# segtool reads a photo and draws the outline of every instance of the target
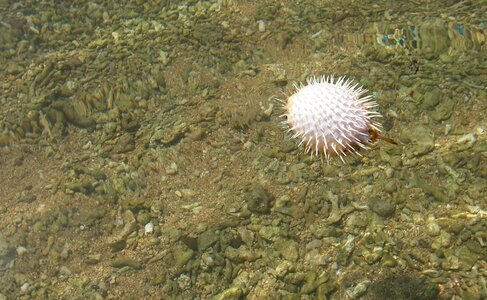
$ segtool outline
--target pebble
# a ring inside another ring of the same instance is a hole
[[[85,261],[88,264],[96,264],[100,262],[101,260],[101,254],[97,253],[98,254],[93,254],[87,255],[87,257]]]
[[[392,200],[388,199],[385,199],[373,198],[369,200],[369,205],[370,209],[378,215],[385,218],[392,217],[390,216],[394,215],[395,209],[395,204]]]
[[[435,87],[430,90],[426,92],[424,96],[423,105],[426,109],[431,110],[435,108],[438,104],[440,101],[440,90],[437,88]]]
[[[239,263],[247,261],[248,262],[255,261],[258,257],[254,252],[244,245],[242,245],[238,249],[232,248],[234,247],[228,246],[225,250],[225,256],[229,259],[234,262]]]
[[[66,276],[70,276],[72,274],[71,270],[67,267],[65,266],[61,266],[59,270],[60,274]]]
[[[175,162],[171,162],[168,166],[165,167],[166,174],[169,175],[175,175],[177,173],[178,169],[178,167],[176,163]]]
[[[23,256],[26,252],[27,254],[27,249],[25,247],[21,246],[20,246],[16,248],[16,252],[19,257]]]
[[[296,262],[297,261],[299,256],[298,253],[298,246],[296,242],[291,240],[286,240],[282,239],[275,242],[274,244],[277,249],[283,258],[287,260],[292,262]]]
[[[154,229],[154,226],[152,222],[147,223],[144,227],[144,231],[146,235],[148,234],[152,234]]]
[[[431,236],[438,236],[440,233],[441,229],[437,222],[428,222],[426,226],[426,232]]]
[[[215,243],[216,243],[219,238],[219,236],[212,230],[207,230],[198,236],[197,241],[197,248],[200,252],[204,251],[208,248]]]
[[[20,288],[21,293],[24,294],[28,292],[30,284],[29,286],[29,283],[24,283]]]
[[[247,187],[246,195],[245,196],[248,208],[251,212],[256,213],[268,213],[270,210],[272,203],[271,203],[274,199],[273,195],[264,188],[260,183],[254,183]]]
[[[431,129],[425,126],[421,125],[417,125],[413,127],[405,129],[404,130],[401,135],[401,138],[404,143],[411,145],[406,148],[406,155],[411,158],[414,157],[419,157],[424,155],[430,152],[434,149],[434,144],[435,140],[434,138],[434,134]]]
[[[142,268],[142,264],[138,261],[129,257],[121,256],[122,257],[118,257],[112,260],[110,263],[111,266],[117,268],[130,267],[134,269],[140,269]]]
[[[365,280],[361,282],[346,289],[345,291],[346,295],[352,299],[357,299],[364,295],[366,293],[369,286],[371,282],[369,280]]]
[[[438,250],[438,249],[447,247],[450,245],[451,241],[451,235],[448,233],[444,231],[441,231],[439,235],[434,239],[432,245],[431,244],[432,249]]]

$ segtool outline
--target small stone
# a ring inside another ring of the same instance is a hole
[[[310,265],[315,266],[325,266],[329,262],[329,258],[320,251],[317,249],[312,249],[312,250],[306,253],[304,257],[304,261]]]
[[[284,240],[279,240],[275,242],[275,245],[277,249],[283,258],[287,260],[292,262],[296,262],[298,258],[298,246],[296,242],[291,240],[286,240],[282,239]]]
[[[86,261],[87,264],[96,264],[100,262],[101,260],[101,254],[91,254],[93,255],[88,255]]]
[[[152,234],[154,229],[154,226],[152,222],[147,223],[144,227],[144,230],[146,235],[148,234]]]
[[[177,164],[175,162],[171,162],[171,164],[165,167],[166,174],[169,175],[175,175],[177,173],[178,169]]]
[[[382,258],[381,263],[382,266],[385,267],[393,268],[394,267],[397,265],[397,261],[393,256],[388,253],[385,253]]]
[[[20,246],[16,248],[17,255],[21,257],[22,256],[26,253],[27,253],[27,249],[25,247],[21,246]]]
[[[329,295],[329,294],[337,289],[337,284],[335,279],[333,278],[328,279],[326,282],[319,285],[316,291],[317,299],[330,299],[326,297]]]
[[[278,237],[280,232],[280,228],[275,226],[264,226],[258,231],[259,236],[269,241],[273,241],[274,240]]]
[[[125,133],[119,137],[116,142],[116,143],[113,148],[113,152],[119,154],[129,152],[135,149],[135,139],[133,134],[129,133]]]
[[[455,102],[450,99],[441,102],[436,108],[432,115],[432,119],[437,122],[441,122],[449,119],[451,116],[453,112],[455,104]]]
[[[137,214],[137,215],[136,219],[139,224],[142,225],[146,226],[150,222],[152,218],[148,210],[144,209],[141,209]],[[145,206],[145,203],[144,204]]]
[[[176,247],[173,252],[174,260],[174,265],[179,268],[180,268],[186,265],[193,256],[195,252],[187,247],[181,246],[183,247]]]
[[[6,72],[9,74],[15,75],[20,73],[24,71],[25,69],[24,67],[18,64],[15,63],[11,63],[7,65]]]
[[[160,270],[151,278],[150,283],[151,285],[156,286],[160,285],[166,282],[166,277],[167,275],[165,271],[164,270]]]
[[[474,253],[468,249],[469,248],[465,246],[461,246],[456,252],[457,255],[459,259],[459,268],[464,271],[469,271],[474,266],[477,261],[481,256],[478,254]]]
[[[432,196],[437,201],[441,202],[445,202],[445,203],[449,201],[449,197],[442,191],[442,189],[437,186],[431,184],[425,180],[419,179],[415,183],[427,194]]]
[[[134,259],[127,257],[122,257],[119,257],[112,260],[110,264],[112,267],[119,268],[126,267],[130,267],[134,269],[141,269],[142,267],[141,263],[138,261]]]
[[[273,195],[268,192],[260,183],[255,183],[250,185],[247,189],[245,197],[249,210],[254,213],[266,213],[270,212],[271,203],[274,199]]]
[[[29,282],[28,284],[27,282],[23,284],[20,288],[20,292],[23,294],[27,293],[30,285],[29,286]]]
[[[373,198],[369,200],[369,205],[370,209],[378,215],[385,218],[392,217],[390,216],[394,215],[395,209],[395,204],[392,200],[388,199]]]
[[[187,188],[184,188],[180,190],[181,194],[182,197],[186,198],[190,198],[196,195],[196,192],[192,190]]]
[[[436,237],[433,241],[431,246],[433,250],[434,249],[437,250],[441,248],[445,248],[449,246],[451,243],[451,235],[445,231],[441,231],[440,235]]]
[[[392,194],[397,191],[397,187],[395,181],[388,181],[384,186],[384,191],[390,194]]]
[[[251,247],[253,243],[255,235],[254,232],[251,231],[245,228],[240,227],[238,228],[237,229],[237,233],[238,232],[241,239],[248,247]]]
[[[66,118],[67,121],[76,126],[83,128],[88,128],[96,126],[95,120],[91,116],[87,115],[87,110],[85,104],[80,101],[60,101],[58,102],[54,102],[52,105],[53,108],[61,110]]]
[[[370,265],[374,264],[375,263],[381,259],[383,254],[383,248],[381,247],[374,247],[373,251],[369,252],[364,255],[365,261]]]
[[[419,157],[424,155],[430,152],[434,149],[434,142],[435,144],[434,134],[431,129],[425,126],[421,125],[417,125],[412,128],[405,129],[401,134],[401,140],[406,144],[410,145],[406,150],[406,155],[411,158],[414,157]]]
[[[450,233],[457,234],[461,232],[464,228],[466,223],[462,221],[457,219],[455,220],[453,219],[441,218],[439,219],[438,220],[438,224],[441,228],[442,229]]]
[[[305,281],[302,287],[301,292],[304,294],[308,294],[313,292],[314,291],[321,285],[329,280],[329,275],[327,272],[323,272],[318,276],[315,272],[311,271],[310,271],[306,273],[304,280]]]
[[[430,90],[426,92],[424,96],[423,105],[426,109],[431,110],[435,108],[438,104],[440,101],[440,90],[437,88],[435,87]]]
[[[234,247],[228,246],[225,250],[225,256],[229,259],[234,262],[246,262],[255,261],[258,257],[256,254],[247,247],[245,245],[241,245],[238,249],[232,248]]]
[[[228,300],[241,299],[243,292],[241,288],[239,287],[231,287],[213,297],[212,300]]]
[[[431,236],[438,236],[441,230],[440,226],[435,222],[428,222],[426,226],[426,232]]]
[[[453,63],[455,61],[453,56],[450,55],[446,53],[443,53],[439,55],[439,59],[444,63],[449,64]]]
[[[197,250],[201,252],[205,250],[212,245],[218,240],[219,236],[212,230],[207,230],[198,236],[197,241]]]
[[[303,294],[307,294],[313,292],[317,287],[316,283],[315,285],[317,275],[316,274],[316,273],[312,271],[308,271],[310,272],[307,272],[304,279],[305,281],[302,287],[301,291]]]
[[[457,256],[453,255],[449,254],[451,255],[447,255],[445,260],[442,261],[441,266],[444,270],[458,270],[460,264],[459,259]]]
[[[273,274],[279,278],[283,278],[292,267],[292,265],[290,262],[286,261],[282,261],[275,269],[275,273]]]
[[[59,272],[61,275],[68,276],[72,275],[72,273],[70,269],[65,266],[61,266],[59,270]]]
[[[9,250],[9,245],[7,241],[7,240],[4,235],[0,232],[0,258],[2,258],[6,256]],[[1,259],[0,261],[1,263]]]
[[[345,290],[346,295],[351,299],[357,299],[364,295],[366,293],[369,286],[371,282],[368,280],[366,280],[350,287]]]

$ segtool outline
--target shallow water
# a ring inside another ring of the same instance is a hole
[[[0,1],[0,299],[173,299],[483,299],[487,297],[487,140],[486,136],[487,86],[485,1],[291,1],[144,1],[55,3],[32,1]],[[293,90],[293,85],[313,75],[349,76],[368,89],[378,103],[385,135],[398,142],[398,146],[378,141],[360,157],[350,157],[346,163],[310,156],[285,131],[282,102]]]

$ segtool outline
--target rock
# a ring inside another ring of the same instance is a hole
[[[392,268],[396,266],[397,265],[397,261],[393,256],[388,253],[385,253],[382,257],[381,262],[381,266],[385,267],[389,267]]]
[[[432,119],[437,122],[448,120],[451,116],[453,112],[455,104],[455,102],[450,99],[441,102],[436,108],[432,115]]]
[[[142,267],[141,263],[138,261],[134,259],[127,257],[120,257],[113,259],[110,264],[112,267],[119,268],[126,267],[130,267],[134,269],[141,269]]]
[[[128,235],[135,231],[137,226],[135,217],[130,210],[125,210],[122,216],[124,224],[124,226],[120,232],[114,236],[109,239],[109,243],[113,253],[122,250],[127,245],[126,239]]]
[[[253,247],[252,246],[254,239],[255,233],[245,228],[241,227],[240,227],[236,229],[238,230],[237,231],[241,240],[249,247]]]
[[[188,126],[184,123],[182,123],[169,128],[164,128],[156,129],[150,139],[150,143],[153,144],[161,143],[162,144],[168,146],[176,144],[180,141],[188,130]]]
[[[365,280],[361,282],[346,289],[345,292],[347,296],[351,299],[357,299],[364,295],[366,293],[369,286],[371,282],[369,280]]]
[[[304,279],[304,283],[302,287],[301,292],[304,294],[308,294],[313,292],[314,291],[321,285],[329,280],[329,274],[325,272],[322,273],[318,276],[315,272],[311,271],[308,271],[305,275]]]
[[[266,66],[267,70],[272,74],[272,80],[275,84],[279,86],[283,86],[287,84],[288,78],[287,74],[286,69],[283,68],[283,65],[279,64],[269,64],[267,65]]]
[[[88,264],[96,264],[100,262],[101,260],[101,254],[97,253],[99,254],[96,254],[88,255],[85,261]]]
[[[330,299],[326,297],[329,295],[329,294],[337,289],[337,284],[335,279],[333,278],[331,278],[326,281],[326,282],[319,285],[316,291],[317,299],[325,299],[323,300]]]
[[[388,199],[373,198],[369,200],[369,208],[378,215],[382,217],[387,218],[393,216],[395,211],[395,204],[392,200]]]
[[[304,294],[308,294],[312,292],[316,289],[318,285],[314,282],[316,282],[316,278],[317,276],[315,272],[311,271],[310,271],[305,274],[304,283],[302,287],[301,292]]]
[[[241,288],[239,287],[231,287],[227,289],[211,298],[213,300],[228,300],[241,299],[241,297],[243,293]]]
[[[277,249],[283,258],[287,260],[292,262],[296,262],[298,258],[298,246],[296,242],[295,241],[282,239],[275,242],[275,245]]]
[[[425,93],[423,102],[422,104],[425,109],[430,110],[434,109],[438,104],[440,101],[440,97],[441,97],[439,88],[434,87],[433,88]]]
[[[470,251],[466,246],[460,246],[456,253],[459,259],[459,268],[464,271],[469,271],[475,264],[479,258],[479,255]]]
[[[423,180],[418,178],[416,182],[417,186],[421,188],[427,194],[432,196],[436,201],[443,202],[445,203],[449,201],[449,197],[438,187],[431,184]]]
[[[424,155],[430,152],[434,149],[434,141],[435,143],[434,135],[431,129],[422,125],[417,125],[414,127],[403,130],[401,135],[401,139],[405,144],[409,144],[410,146],[406,148],[406,153],[407,157],[419,157]]]
[[[374,264],[375,263],[381,259],[383,254],[383,248],[381,247],[373,247],[375,248],[371,251],[365,251],[367,252],[363,254],[364,256],[365,261],[370,265]]]
[[[173,249],[173,251],[174,265],[179,268],[181,268],[187,264],[193,256],[194,255],[194,251],[184,246],[180,246],[182,247],[177,247]]]
[[[144,226],[150,223],[151,219],[152,219],[151,215],[148,210],[144,209],[143,209],[138,212],[136,219],[139,224]],[[153,228],[153,225],[152,226]]]
[[[225,256],[232,261],[238,263],[246,261],[248,262],[251,261],[255,261],[258,257],[256,254],[247,247],[245,245],[241,245],[238,249],[232,248],[234,247],[228,246],[225,250]]]
[[[113,152],[118,154],[123,153],[125,153],[131,151],[135,149],[135,139],[133,134],[127,133],[125,133],[119,137],[116,142],[116,143],[113,148]]]
[[[247,188],[246,192],[245,197],[249,210],[254,213],[266,213],[270,212],[271,204],[274,199],[273,195],[268,192],[261,184],[257,183],[253,183]]]
[[[9,250],[9,246],[7,240],[3,234],[1,232],[0,235],[0,264],[1,266],[4,262],[4,260],[7,255]]]
[[[14,63],[10,63],[7,65],[6,72],[9,74],[15,75],[25,71],[25,68],[22,66],[18,64]]]
[[[132,197],[128,197],[121,200],[121,204],[122,208],[127,209],[133,211],[137,211],[143,209],[147,204],[145,199],[141,197],[134,196]]]
[[[278,237],[280,232],[280,228],[275,226],[262,226],[258,233],[259,236],[269,241],[274,241]]]
[[[434,237],[439,235],[441,229],[437,222],[431,221],[426,224],[426,233],[431,236]]]
[[[166,274],[165,270],[160,270],[156,273],[158,274],[154,274],[150,281],[150,284],[154,286],[157,286],[162,284],[166,282],[166,278],[167,274]]]
[[[459,268],[460,262],[458,257],[450,253],[446,253],[448,254],[445,254],[445,258],[441,263],[441,268],[448,271],[455,270],[459,270]]]
[[[441,248],[447,248],[451,243],[451,235],[448,233],[444,231],[440,231],[442,232],[433,240],[432,245],[431,244],[432,249],[437,250]]]
[[[212,245],[218,240],[219,236],[212,230],[207,230],[198,236],[197,241],[197,250],[201,252],[205,250]]]
[[[218,25],[209,23],[202,23],[195,27],[193,31],[192,32],[192,36],[200,43],[207,46],[216,44],[220,41],[222,40],[223,36],[221,28]]]
[[[87,109],[83,102],[79,101],[58,101],[52,104],[53,108],[61,110],[66,118],[67,121],[76,126],[83,128],[89,128],[94,126],[95,122],[92,117],[88,115]]]
[[[464,228],[465,226],[465,222],[461,221],[463,220],[453,219],[441,218],[437,220],[439,226],[444,230],[450,233],[457,234],[461,232]]]
[[[171,162],[168,166],[165,167],[166,174],[169,175],[175,175],[177,173],[178,169],[178,167],[176,163],[175,162]]]

